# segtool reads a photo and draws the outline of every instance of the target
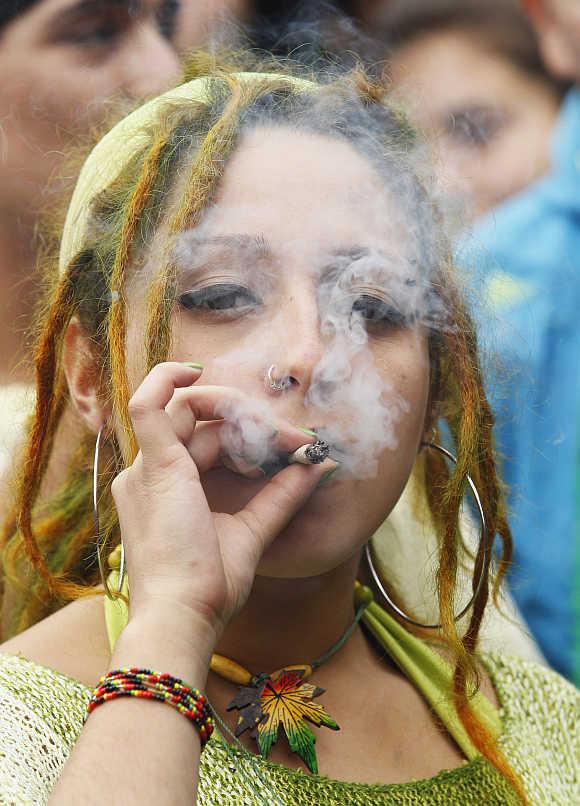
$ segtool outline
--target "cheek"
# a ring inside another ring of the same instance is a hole
[[[404,404],[404,416],[400,418],[402,423],[411,423],[424,420],[429,391],[430,365],[428,342],[424,335],[420,333],[403,334],[396,344],[390,345],[386,351],[375,351],[375,365],[387,391],[387,394],[400,399]]]
[[[62,49],[55,49],[53,53],[41,62],[38,69],[28,82],[31,89],[31,96],[35,101],[36,111],[40,110],[42,117],[48,121],[56,121],[73,126],[75,132],[82,132],[95,123],[101,123],[105,103],[117,97],[119,93],[119,80],[115,75],[111,65],[106,61],[91,65],[82,62],[71,53]]]
[[[204,372],[200,383],[221,385],[234,387],[249,394],[259,394],[263,391],[265,373],[269,365],[273,363],[273,354],[281,354],[273,347],[277,331],[271,320],[267,318],[249,321],[242,319],[236,323],[223,326],[193,324],[189,315],[177,310],[174,319],[172,345],[172,359],[179,361],[198,361],[204,365]]]

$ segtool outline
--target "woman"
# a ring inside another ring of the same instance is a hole
[[[62,158],[63,150],[75,135],[86,132],[102,122],[112,98],[136,99],[157,94],[172,85],[179,78],[179,63],[171,42],[177,3],[166,0],[146,3],[122,4],[108,0],[86,4],[73,0],[15,0],[3,4],[0,13],[0,73],[11,78],[3,82],[0,91],[0,113],[2,117],[3,147],[0,189],[1,228],[0,235],[0,263],[2,267],[3,299],[11,299],[13,306],[4,310],[1,381],[14,380],[13,370],[21,357],[21,331],[22,305],[31,301],[23,295],[23,280],[28,279],[35,262],[33,235],[38,213],[51,202],[45,196],[56,188],[47,188],[49,180]],[[9,312],[13,327],[5,320]],[[30,293],[28,282],[24,288]]]
[[[389,45],[390,76],[393,86],[410,109],[417,124],[433,138],[440,162],[439,170],[443,194],[473,217],[480,216],[505,199],[521,191],[547,171],[550,165],[550,143],[560,104],[568,84],[553,77],[544,66],[534,31],[516,0],[489,0],[485,4],[474,0],[394,0],[368,21]]]
[[[0,326],[0,403],[3,413],[0,422],[0,472],[10,469],[13,449],[22,437],[22,421],[31,409],[29,345],[23,335],[31,326],[38,290],[33,275],[39,249],[44,243],[38,236],[39,218],[44,210],[53,209],[63,184],[55,180],[56,171],[62,176],[62,157],[79,135],[84,136],[111,114],[113,105],[155,95],[177,82],[181,69],[172,41],[179,3],[173,0],[121,3],[116,0],[6,0],[0,7],[0,115],[2,134],[2,158],[0,166],[0,297],[2,301],[2,318]]]
[[[278,72],[234,73],[224,67],[136,110],[104,138],[84,165],[61,240],[60,271],[37,352],[38,402],[20,488],[18,517],[7,529],[6,568],[18,577],[25,554],[33,568],[20,593],[17,630],[34,623],[65,599],[99,584],[94,542],[94,497],[101,564],[113,545],[107,596],[82,597],[2,645],[2,749],[10,765],[0,780],[8,802],[222,803],[568,802],[578,777],[571,758],[575,690],[545,669],[511,659],[473,654],[488,594],[489,536],[500,533],[505,564],[511,548],[491,451],[491,417],[481,388],[473,333],[459,299],[431,201],[417,177],[413,136],[407,124],[360,74],[323,84]],[[362,548],[396,502],[412,471],[425,487],[442,542],[437,578],[441,628],[402,627],[354,580],[374,567],[371,550],[361,567]],[[479,491],[483,536],[475,567],[469,628],[462,639],[456,632],[455,571],[458,559],[457,517],[468,474]],[[70,398],[88,430],[59,497],[41,503],[37,497],[59,419]],[[421,448],[438,416],[445,418],[459,453],[452,473],[435,447]],[[206,692],[220,727],[199,757],[212,725],[206,702],[193,687]],[[169,699],[177,708],[126,699],[127,695]],[[434,636],[440,653],[415,634]],[[561,704],[557,717],[549,716],[552,698]],[[483,690],[469,698],[478,673]],[[88,469],[95,449],[95,485]],[[293,462],[296,450],[310,465]]]

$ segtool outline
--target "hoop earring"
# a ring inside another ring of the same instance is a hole
[[[108,595],[109,595],[109,588],[107,580],[107,575],[101,551],[100,524],[98,509],[98,473],[100,450],[103,433],[107,425],[103,423],[97,435],[95,446],[93,466],[93,505],[94,527],[94,533],[97,549],[97,557],[101,579]],[[124,547],[121,540],[121,552],[119,574],[119,579],[117,589],[117,593],[121,593],[125,571],[125,564]]]
[[[471,477],[467,475],[467,482],[475,501],[481,524],[480,541],[477,557],[483,547],[483,555],[480,572],[475,585],[473,594],[469,602],[458,614],[454,615],[454,621],[460,620],[473,605],[479,595],[488,576],[491,559],[491,541],[487,526],[483,509],[478,491]],[[404,612],[391,598],[384,586],[373,562],[369,541],[365,546],[365,556],[373,581],[390,609],[406,622],[414,626],[425,629],[434,630],[441,630],[441,623],[431,624],[425,624],[417,621]],[[422,442],[421,449],[430,448],[442,454],[454,464],[458,463],[456,457],[443,447],[431,442]]]

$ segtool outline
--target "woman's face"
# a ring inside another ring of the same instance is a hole
[[[0,166],[0,210],[24,213],[37,206],[40,192],[58,162],[61,151],[72,136],[86,131],[102,119],[105,102],[117,95],[132,99],[156,94],[177,81],[180,73],[178,60],[168,37],[172,22],[171,17],[178,5],[172,0],[41,0],[6,26],[0,34],[0,124],[2,132],[2,162]]]
[[[559,100],[554,90],[547,84],[525,72],[509,60],[479,45],[472,34],[449,30],[423,36],[397,51],[392,61],[393,84],[410,108],[413,117],[421,129],[433,138],[438,154],[442,194],[464,204],[468,215],[478,216],[525,187],[548,169],[550,138],[558,111]]]
[[[393,507],[410,473],[423,435],[429,386],[428,343],[423,329],[413,320],[422,303],[416,298],[416,270],[410,266],[409,224],[367,160],[347,144],[319,136],[279,128],[261,129],[246,134],[229,162],[216,201],[197,228],[177,239],[178,303],[174,319],[173,360],[196,361],[205,365],[199,384],[231,386],[246,393],[250,399],[294,424],[320,430],[341,453],[341,468],[327,485],[320,488],[265,554],[258,573],[271,576],[311,576],[327,571],[353,556]],[[265,484],[220,468],[208,472],[202,481],[211,506],[216,511],[236,511]],[[144,322],[135,320],[129,333],[130,379],[135,387],[143,374],[143,363],[137,360]],[[270,365],[276,365],[275,376],[290,376],[294,382],[285,392],[269,390],[264,378]],[[155,271],[155,243],[147,267]]]

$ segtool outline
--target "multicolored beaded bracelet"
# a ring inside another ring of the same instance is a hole
[[[134,667],[125,667],[108,672],[101,677],[98,685],[94,690],[87,707],[87,716],[97,707],[103,703],[124,696],[130,696],[161,701],[173,706],[196,726],[200,737],[202,749],[210,738],[215,726],[210,707],[204,695],[196,689],[191,688],[181,680],[166,673],[159,673],[151,670]]]

